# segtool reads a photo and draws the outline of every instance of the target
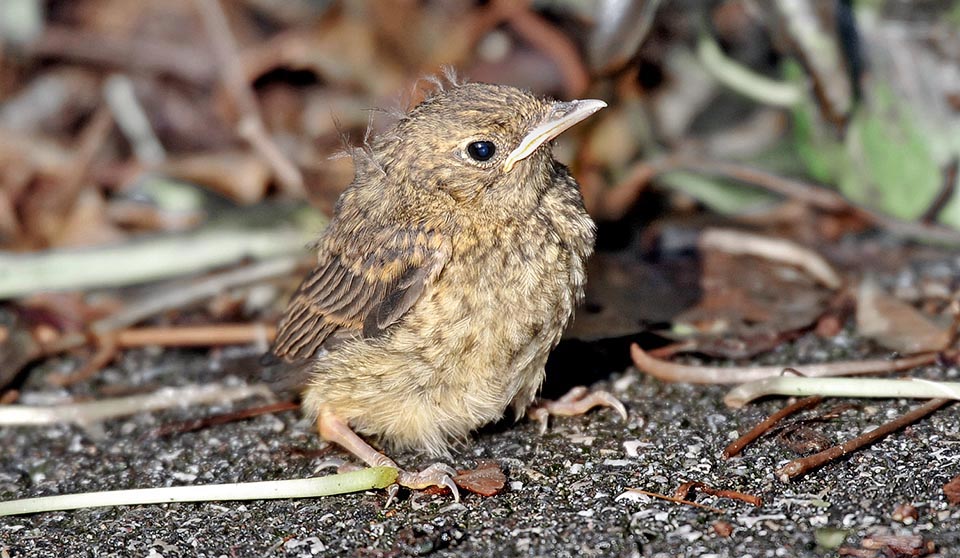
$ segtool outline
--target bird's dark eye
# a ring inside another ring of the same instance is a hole
[[[487,141],[477,141],[470,143],[467,147],[467,151],[470,157],[476,161],[483,162],[490,160],[494,156],[496,148],[493,142]]]

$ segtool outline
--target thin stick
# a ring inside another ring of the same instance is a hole
[[[132,147],[137,160],[145,165],[156,165],[162,162],[166,157],[166,153],[153,128],[146,111],[135,94],[133,81],[128,76],[121,74],[115,74],[108,77],[103,87],[104,96],[118,127]]]
[[[203,418],[164,425],[155,430],[151,435],[160,437],[194,431],[222,424],[226,424],[263,415],[299,409],[301,405],[292,401],[284,401],[275,403],[248,408],[228,413],[220,414]]]
[[[960,232],[942,225],[902,221],[866,208],[856,206],[841,195],[820,185],[805,181],[781,176],[738,163],[719,161],[677,153],[636,163],[628,173],[626,178],[604,194],[604,198],[619,199],[624,203],[614,204],[602,200],[597,209],[607,218],[616,218],[621,212],[621,207],[629,207],[630,203],[646,185],[648,181],[663,173],[680,170],[685,170],[697,173],[728,178],[767,190],[829,212],[850,212],[875,226],[901,237],[954,245],[960,244]]]
[[[51,496],[0,502],[0,516],[98,507],[185,502],[255,500],[316,497],[385,488],[396,482],[398,470],[390,467],[374,467],[352,472],[313,478],[255,482],[122,490]]]
[[[683,499],[652,492],[636,488],[628,488],[626,493],[633,493],[640,494],[654,498],[705,509],[716,513],[725,514],[726,512],[720,509],[714,507]]]
[[[724,177],[748,184],[758,186],[791,199],[795,199],[822,210],[836,212],[851,209],[851,203],[839,194],[824,187],[800,180],[781,176],[743,164],[679,155],[671,158],[660,167],[662,171],[683,170]]]
[[[727,446],[724,450],[722,454],[726,460],[740,453],[747,445],[755,440],[769,430],[777,423],[787,417],[795,413],[815,406],[822,402],[823,398],[819,396],[811,396],[797,401],[781,409],[758,424],[752,429]]]
[[[826,260],[814,251],[788,240],[768,237],[746,232],[727,229],[710,228],[701,233],[699,244],[702,249],[718,250],[735,255],[750,255],[799,267],[822,284],[832,289],[838,289],[842,284],[840,276]]]
[[[960,243],[960,232],[948,227],[899,220],[866,208],[856,206],[841,195],[820,185],[796,179],[784,177],[742,164],[677,155],[667,157],[665,161],[654,167],[661,172],[676,170],[687,170],[700,173],[730,178],[747,184],[751,184],[810,205],[826,211],[837,212],[848,211],[878,227],[900,236],[935,242],[954,244]]]
[[[210,384],[206,385],[195,385],[178,388],[164,388],[151,394],[114,398],[90,402],[41,406],[13,405],[0,407],[0,426],[42,425],[68,423],[85,424],[134,414],[184,406],[234,401],[256,396],[272,399],[274,395],[266,384],[257,384],[232,387],[221,384]]]
[[[190,83],[203,85],[209,83],[214,76],[214,62],[210,57],[207,49],[195,48],[182,42],[153,40],[142,33],[128,39],[99,32],[78,31],[74,28],[61,25],[48,25],[41,36],[27,46],[27,54],[32,57],[52,57],[65,60],[124,69],[140,73],[160,73],[179,78]]]
[[[555,62],[562,76],[566,94],[571,97],[580,97],[589,87],[590,77],[576,46],[567,35],[559,31],[527,6],[527,2],[521,2],[498,0],[502,11],[508,13],[507,20],[510,26],[523,38]]]
[[[114,360],[120,349],[149,346],[203,347],[257,343],[267,345],[276,335],[276,327],[255,323],[251,324],[217,324],[193,326],[163,327],[147,327],[108,332],[96,335],[97,351],[84,365],[80,370],[69,374],[52,374],[46,379],[49,384],[57,386],[67,386],[89,379]]]
[[[633,363],[640,371],[665,381],[701,384],[735,384],[780,376],[785,368],[791,367],[799,370],[807,377],[848,376],[852,375],[893,372],[933,363],[940,357],[942,353],[928,353],[892,360],[880,359],[857,361],[843,361],[821,364],[776,366],[721,367],[684,365],[654,358],[634,343],[630,347]]]
[[[960,399],[960,382],[938,382],[914,378],[905,379],[849,378],[818,378],[782,376],[764,379],[735,387],[725,396],[724,401],[729,407],[740,408],[749,402],[763,396],[775,394],[797,396],[817,395],[836,397],[875,398],[942,398],[954,400]]]
[[[264,280],[288,275],[296,269],[300,257],[283,257],[251,264],[238,269],[220,273],[187,284],[152,292],[135,303],[129,304],[117,313],[94,322],[89,330],[98,335],[127,327],[167,310],[180,308],[217,295],[230,289]]]
[[[210,36],[219,64],[222,82],[236,103],[240,116],[237,126],[238,135],[248,142],[272,169],[278,180],[288,193],[300,198],[305,197],[304,182],[301,172],[283,153],[276,145],[266,130],[255,95],[247,80],[234,38],[219,0],[195,0],[207,31]]]
[[[785,482],[811,471],[831,461],[867,445],[885,436],[921,419],[948,403],[951,400],[944,398],[933,399],[902,416],[879,427],[844,443],[813,455],[791,461],[774,473],[778,479]]]
[[[181,284],[150,292],[134,301],[128,302],[126,306],[116,313],[96,321],[89,327],[90,337],[84,332],[69,333],[41,346],[35,344],[35,350],[16,359],[6,361],[7,368],[0,367],[0,386],[4,384],[29,362],[42,356],[49,356],[81,347],[88,343],[91,335],[97,339],[103,339],[126,327],[169,309],[180,308],[239,286],[271,278],[288,275],[296,268],[300,258],[286,257],[251,264],[236,270],[220,273],[185,285]],[[228,340],[243,343],[270,340],[275,333],[273,329],[254,325],[246,334],[249,338],[239,339],[244,335],[233,331],[228,334],[236,336]],[[137,341],[143,342],[152,341],[159,345],[162,339],[136,339],[139,333],[129,333],[134,339],[127,339],[127,346],[135,346]]]
[[[119,351],[116,340],[112,335],[102,335],[97,340],[97,349],[93,356],[85,363],[81,369],[75,372],[67,374],[55,373],[48,376],[46,380],[50,385],[62,387],[71,385],[89,379],[115,359]]]
[[[717,489],[709,486],[702,482],[694,481],[688,481],[679,486],[673,496],[677,498],[686,499],[691,489],[695,489],[712,496],[737,500],[759,507],[763,505],[761,497],[733,490]]]
[[[918,220],[923,223],[928,224],[935,222],[939,215],[950,201],[955,198],[955,194],[957,186],[958,173],[960,173],[960,157],[954,155],[948,162],[942,173],[942,183],[939,191]]]
[[[275,335],[275,327],[259,323],[248,324],[216,324],[192,326],[160,327],[145,327],[121,330],[115,333],[117,346],[124,348],[148,346],[170,346],[185,347],[250,344],[259,342],[269,343]]]

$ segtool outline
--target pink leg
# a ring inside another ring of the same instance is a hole
[[[629,418],[625,407],[617,398],[607,391],[591,391],[584,386],[577,386],[555,401],[542,400],[532,405],[529,411],[531,418],[540,424],[541,433],[546,432],[549,415],[560,416],[572,416],[581,415],[598,406],[613,408],[625,422]]]
[[[328,409],[322,409],[317,422],[319,433],[324,439],[339,445],[372,467],[384,466],[397,469],[399,473],[397,481],[399,485],[413,489],[421,489],[433,486],[449,488],[456,501],[459,502],[459,492],[452,478],[458,473],[449,466],[439,463],[433,464],[419,473],[410,473],[402,469],[391,459],[378,451],[368,444],[354,432],[349,425]]]

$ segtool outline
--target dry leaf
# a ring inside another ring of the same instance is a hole
[[[862,335],[872,338],[885,347],[906,354],[943,350],[950,341],[950,330],[933,322],[912,306],[886,293],[872,280],[868,278],[862,281],[858,290],[856,318],[858,332]]]

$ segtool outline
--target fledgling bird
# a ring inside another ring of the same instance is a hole
[[[510,406],[519,418],[532,404],[544,378],[544,365],[583,295],[586,260],[593,250],[596,227],[586,212],[578,186],[566,167],[553,158],[550,143],[557,135],[607,105],[599,100],[553,102],[509,86],[468,83],[442,87],[398,120],[394,127],[355,153],[355,178],[336,203],[335,215],[317,243],[318,263],[296,292],[280,324],[272,353],[287,362],[312,360],[311,378],[303,394],[303,407],[316,418],[321,436],[344,447],[371,466],[399,466],[357,435],[373,436],[394,448],[413,448],[444,456],[450,446],[484,424],[500,419]],[[540,407],[537,413],[576,414],[598,405],[612,406],[625,417],[625,408],[609,394],[580,391]],[[437,464],[419,473],[400,472],[399,484],[410,487],[447,486],[457,495],[449,467]]]

